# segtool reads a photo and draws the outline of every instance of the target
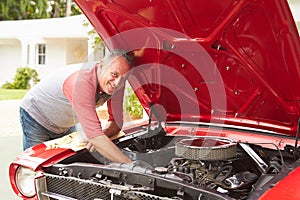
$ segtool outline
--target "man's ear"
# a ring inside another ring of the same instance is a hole
[[[100,74],[103,68],[103,61],[102,60],[97,63],[96,64],[96,65],[98,69],[97,68],[97,73],[99,73]]]
[[[100,63],[96,63],[97,69],[97,76],[99,77],[101,75],[103,66],[103,61],[98,62]]]
[[[96,64],[99,68],[100,69],[104,68],[103,67],[103,61],[101,60],[100,62]]]

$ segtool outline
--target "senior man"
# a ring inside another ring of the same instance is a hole
[[[88,141],[99,153],[113,162],[128,163],[132,161],[123,154],[109,138],[120,131],[123,123],[122,110],[124,87],[129,72],[133,64],[133,57],[122,50],[112,50],[101,60],[99,64],[90,69],[82,68],[71,68],[67,67],[50,75],[27,92],[21,103],[20,112],[20,120],[23,132],[23,146],[24,150],[34,145],[53,139],[61,137],[76,131],[76,124],[80,123]],[[103,129],[100,122],[95,108],[108,100],[109,121],[106,127]]]

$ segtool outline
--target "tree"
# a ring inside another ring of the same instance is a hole
[[[66,7],[65,12],[65,16],[70,16],[71,15],[71,11],[72,1],[70,0],[66,0]]]
[[[81,14],[79,7],[75,4],[73,0],[0,0],[0,20],[14,20],[35,19],[61,17]]]
[[[69,16],[81,14],[81,10],[79,8],[75,3],[73,0],[52,0],[54,1],[50,1],[49,0],[51,9],[50,14],[51,18],[55,18]]]
[[[15,20],[32,19],[36,19],[45,18],[49,17],[48,10],[48,1],[46,0],[30,0],[32,1],[26,0],[0,0],[0,20]]]

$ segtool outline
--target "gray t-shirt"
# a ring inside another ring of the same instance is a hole
[[[69,101],[63,92],[63,86],[64,82],[68,77],[74,73],[79,70],[79,67],[66,67],[62,69],[53,73],[44,79],[39,83],[29,90],[23,99],[21,103],[21,107],[29,113],[36,121],[47,129],[53,132],[58,133],[63,133],[65,130],[79,122],[72,107]]]

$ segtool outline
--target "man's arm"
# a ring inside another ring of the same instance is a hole
[[[115,121],[108,121],[106,125],[106,126],[103,131],[106,136],[111,137],[117,134],[121,131],[121,129],[117,124]]]
[[[129,163],[132,161],[127,157],[125,156],[111,140],[105,135],[102,135],[89,139],[89,141],[94,148],[105,157],[109,159],[114,162],[121,163]]]
[[[114,162],[128,163],[132,161],[125,156],[111,140],[107,137],[103,131],[102,127],[95,109],[95,94],[97,91],[96,79],[95,81],[96,76],[94,76],[93,69],[91,71],[87,70],[82,70],[79,74],[74,85],[73,96],[72,94],[73,99],[72,104],[78,118],[79,122],[80,122],[89,142],[89,145],[91,145],[101,154],[105,157]]]

